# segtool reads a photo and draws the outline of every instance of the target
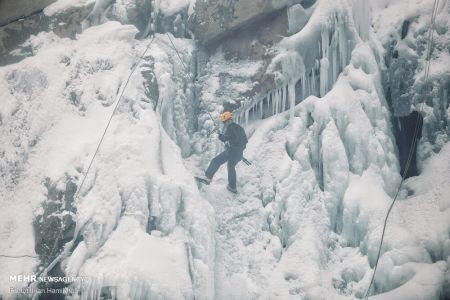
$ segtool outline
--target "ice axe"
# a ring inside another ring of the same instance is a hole
[[[245,164],[249,166],[253,164],[252,163],[244,157],[243,156],[242,160]]]
[[[207,113],[215,125],[215,129],[210,132],[209,131],[209,135],[219,130],[220,128],[219,124],[216,122],[209,112],[208,110]],[[244,157],[243,156],[242,161],[248,166],[252,165],[252,164],[249,160]]]

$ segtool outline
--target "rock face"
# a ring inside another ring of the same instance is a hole
[[[269,0],[247,1],[240,0],[224,1],[212,1],[198,0],[195,5],[194,13],[190,17],[190,28],[199,45],[203,50],[211,63],[198,67],[200,75],[208,74],[213,77],[218,76],[220,85],[215,96],[221,98],[221,94],[231,95],[235,103],[223,102],[224,110],[232,110],[237,108],[242,100],[260,96],[275,88],[276,84],[273,73],[266,71],[275,54],[273,48],[283,37],[291,35],[301,30],[308,20],[312,11],[311,7],[316,1],[311,0],[273,1]],[[223,60],[217,56],[222,56],[225,61],[246,64],[252,62],[259,67],[249,68],[253,71],[238,74],[225,65],[218,73],[210,68],[215,64],[223,64],[216,59]]]
[[[282,9],[273,13],[270,17],[262,19],[259,21],[246,25],[240,30],[235,31],[232,35],[225,36],[221,41],[219,45],[225,54],[226,59],[250,59],[257,60],[267,58],[268,54],[266,50],[280,40],[281,40],[282,36],[286,36],[288,31],[288,23],[286,9]]]
[[[187,25],[189,16],[188,12],[189,8],[188,2],[180,6],[170,7],[170,1],[161,1],[157,2],[148,0],[135,0],[131,1],[108,1],[98,2],[84,21],[84,27],[101,24],[105,19],[117,21],[123,24],[133,24],[139,31],[137,38],[142,38],[155,33],[171,33],[176,37],[187,38],[189,34]]]
[[[198,0],[195,6],[195,14],[191,21],[191,26],[196,37],[202,44],[207,45],[214,44],[226,36],[230,35],[240,28],[253,23],[257,23],[262,20],[267,18],[290,4],[299,3],[304,2],[299,0],[295,1],[284,1],[262,0],[253,1],[237,0],[224,1],[216,0],[212,1]]]
[[[272,55],[268,50],[284,36],[288,35],[288,23],[287,8],[274,7],[270,1],[251,2],[247,1],[231,1],[227,3],[216,2],[212,5],[203,1],[197,1],[194,14],[191,18],[190,27],[196,38],[211,62],[210,66],[215,64],[213,56],[222,55],[225,61],[241,62],[254,62],[259,64],[259,68],[252,73],[244,77],[242,73],[238,75],[230,69],[224,68],[217,74],[220,84],[219,94],[230,92],[237,103],[223,103],[227,110],[232,110],[238,106],[240,99],[246,98],[265,93],[274,86],[273,77],[266,73],[267,66],[270,62]],[[247,85],[252,87],[239,90],[231,86],[235,83],[242,83],[247,80]],[[206,66],[198,67],[200,75],[208,73],[216,73]]]
[[[285,8],[275,12],[271,15],[256,22],[245,25],[241,30],[235,31],[232,35],[228,35],[214,44],[211,44],[208,48],[211,54],[218,53],[223,53],[225,60],[230,61],[254,61],[260,63],[260,67],[250,76],[246,79],[250,82],[251,88],[240,91],[236,98],[239,104],[240,99],[250,98],[259,95],[267,93],[270,89],[273,89],[275,84],[272,74],[268,74],[266,70],[272,58],[272,53],[268,51],[271,47],[279,41],[282,37],[287,35],[288,29],[287,12]],[[236,88],[227,85],[242,81],[242,74],[238,75],[234,74],[231,68],[231,75],[224,70],[220,74],[222,89],[228,90]],[[224,103],[227,109],[232,110],[238,106],[234,105],[228,106],[229,103]]]
[[[34,227],[35,245],[35,252],[40,256],[40,267],[46,268],[61,251],[65,244],[73,239],[76,224],[74,218],[76,211],[74,203],[74,196],[77,188],[76,184],[72,182],[72,180],[68,178],[64,188],[58,187],[57,183],[51,182],[48,178],[44,185],[47,190],[47,200],[42,203],[43,212],[37,216],[33,223]],[[48,276],[66,276],[61,267],[59,261],[49,273]],[[67,285],[61,281],[57,283],[40,283],[40,288],[62,288]],[[64,295],[61,293],[54,294],[54,299],[64,299]]]
[[[74,38],[76,33],[80,33],[82,28],[82,22],[88,15],[92,8],[93,3],[87,3],[86,5],[77,7],[69,7],[63,11],[48,17],[43,11],[38,13],[11,23],[0,28],[0,66],[16,62],[25,57],[32,54],[28,47],[21,47],[21,44],[25,42],[29,37],[43,31],[51,30],[59,36],[64,37]],[[19,54],[10,55],[10,51],[20,48]]]
[[[73,238],[75,224],[73,217],[76,211],[73,201],[73,198],[77,188],[76,184],[69,180],[67,182],[64,189],[56,187],[58,186],[49,180],[44,183],[47,190],[47,200],[43,204],[43,213],[37,216],[34,222],[35,236],[35,251],[40,257],[43,265],[48,265],[60,251],[61,247]]]
[[[35,0],[31,1],[25,0],[2,0],[0,3],[0,27],[7,23],[19,18],[25,17],[40,11],[48,5],[56,1],[57,0]]]

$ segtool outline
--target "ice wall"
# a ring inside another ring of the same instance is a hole
[[[244,103],[239,111],[239,119],[243,122],[251,118],[267,117],[290,108],[293,110],[295,104],[312,95],[323,97],[333,86],[341,72],[349,62],[351,51],[359,40],[368,38],[368,29],[370,25],[370,17],[362,19],[361,15],[368,16],[368,7],[365,1],[355,1],[351,3],[344,1],[331,2],[327,1],[319,1],[313,13],[305,27],[299,32],[282,40],[277,47],[278,54],[273,59],[267,71],[274,74],[276,87],[266,95]]]
[[[196,116],[198,105],[195,95],[194,77],[192,72],[195,59],[195,48],[192,40],[182,39],[175,39],[170,33],[170,37],[167,35],[158,35],[157,47],[151,48],[154,58],[154,79],[157,83],[159,96],[157,100],[154,104],[157,112],[160,114],[162,124],[165,130],[181,149],[183,157],[190,155],[192,151],[192,146],[191,139],[197,125]]]
[[[266,206],[270,233],[279,236],[285,250],[274,270],[273,286],[281,287],[290,294],[274,293],[273,297],[287,298],[291,297],[322,298],[325,290],[340,294],[324,298],[347,297],[363,297],[368,287],[381,236],[381,226],[400,180],[395,142],[392,132],[388,103],[384,99],[384,91],[382,87],[383,51],[369,31],[368,3],[354,3],[352,10],[346,10],[350,5],[340,2],[322,8],[318,5],[309,22],[301,32],[281,42],[278,56],[273,60],[272,70],[281,85],[266,96],[245,103],[239,111],[239,122],[245,125],[252,136],[251,159],[261,162],[262,174],[271,174],[270,179],[264,177],[261,197]],[[422,298],[437,299],[446,293],[448,266],[448,259],[441,246],[447,244],[447,237],[441,235],[432,237],[415,227],[411,227],[409,214],[416,208],[436,215],[436,221],[425,218],[421,226],[446,229],[449,225],[440,218],[448,213],[440,196],[430,195],[422,199],[423,205],[414,200],[396,209],[382,248],[381,271],[376,275],[374,292],[382,299],[408,299],[413,295]],[[434,83],[434,112],[441,111],[447,104],[445,83],[443,88]],[[327,21],[328,11],[338,12],[334,20],[335,33],[315,29],[314,22],[328,24],[315,20],[319,16]],[[312,67],[320,72],[311,72],[310,81],[303,78],[312,61],[311,56],[318,57]],[[343,44],[330,42],[341,32],[347,34]],[[308,88],[322,98],[303,97],[304,90],[308,94]],[[436,61],[445,61],[445,51],[437,54]],[[312,48],[311,40],[321,40],[320,47]],[[344,15],[345,25],[339,25],[339,12]],[[437,183],[435,189],[441,190],[446,184]],[[394,84],[402,85],[402,73]],[[447,74],[441,68],[437,68],[439,76]],[[428,281],[434,288],[424,289]],[[421,86],[419,73],[415,84]],[[297,270],[308,270],[307,275]]]
[[[367,1],[323,1],[312,6],[314,13],[301,31],[281,41],[269,70],[278,83],[271,92],[254,100],[244,99],[242,108],[236,114],[251,138],[245,155],[254,164],[249,167],[238,165],[239,196],[225,194],[226,172],[220,170],[214,183],[199,193],[192,178],[222,146],[211,132],[216,127],[207,112],[217,119],[224,102],[236,101],[236,90],[244,94],[253,87],[252,76],[260,71],[261,63],[253,61],[228,62],[220,54],[210,58],[206,75],[199,70],[201,90],[192,87],[193,56],[197,50],[192,41],[171,37],[180,53],[175,52],[168,36],[158,34],[133,77],[77,203],[77,212],[67,211],[57,217],[70,215],[76,218],[79,235],[73,252],[63,260],[62,269],[66,274],[87,276],[91,279],[80,284],[83,300],[110,295],[122,298],[198,298],[345,299],[362,298],[368,286],[379,243],[382,221],[399,181],[399,169],[390,121],[389,102],[385,101],[380,69],[384,52],[370,29]],[[51,197],[45,186],[47,178],[62,192],[68,182],[79,182],[103,129],[118,93],[149,39],[135,40],[136,28],[106,21],[113,15],[125,23],[136,8],[134,1],[118,1],[100,13],[101,18],[73,40],[61,38],[51,33],[42,33],[26,42],[33,55],[19,63],[0,68],[0,88],[5,99],[0,110],[0,131],[6,143],[0,147],[0,191],[5,209],[1,211],[2,253],[9,251],[30,256],[14,259],[0,258],[0,271],[32,273],[40,262],[33,250],[35,243],[31,221],[37,215],[43,215],[42,203]],[[416,87],[427,91],[425,154],[431,158],[423,161],[424,175],[407,182],[388,225],[374,289],[378,299],[438,299],[449,292],[449,257],[448,150],[446,144],[447,97],[446,30],[448,6],[442,5],[437,28],[439,35],[432,70],[433,87],[423,87],[420,68],[410,74]],[[414,34],[427,31],[421,16],[411,15],[418,20],[397,48],[399,56],[411,53]],[[159,2],[161,11],[175,16],[181,2]],[[376,24],[390,24],[391,10],[385,9],[386,20]],[[1,293],[8,292],[9,282],[0,281]],[[233,89],[219,90],[222,82]],[[198,107],[194,100],[198,95],[202,100]],[[419,57],[416,65],[423,66],[423,58]],[[395,78],[402,79],[403,72],[397,72]],[[217,209],[214,213],[205,198]]]
[[[262,295],[277,299],[313,298],[336,298],[343,294],[361,297],[370,277],[370,265],[376,254],[382,216],[400,179],[394,141],[391,131],[387,104],[384,99],[379,68],[371,47],[366,43],[369,20],[357,17],[348,2],[319,1],[309,21],[300,32],[281,41],[269,71],[274,74],[278,87],[261,98],[241,102],[242,108],[234,112],[239,123],[244,124],[251,138],[245,154],[255,165],[251,171],[240,168],[243,184],[241,201],[252,201],[255,194],[263,203],[259,213],[264,216],[260,237],[270,235],[279,239],[281,250],[270,240],[272,254],[260,245],[261,241],[250,242],[242,236],[242,244],[234,240],[222,243],[235,245],[238,257],[249,263],[237,271],[224,267],[231,275],[222,274],[219,269],[220,288],[233,284],[235,279],[244,276],[246,284],[240,285],[235,294]],[[211,88],[203,92],[216,91],[220,78],[210,77],[208,83]],[[376,195],[372,200],[364,196],[365,188],[373,185]],[[214,118],[221,108],[211,99],[211,113]],[[270,262],[268,266],[261,266],[250,259],[253,255],[264,261]],[[206,113],[202,112],[200,116],[213,125]],[[347,262],[349,266],[333,264],[340,260]],[[368,5],[360,3],[366,10]],[[373,207],[365,208],[373,202]],[[225,290],[220,295],[228,295]]]
[[[414,6],[388,1],[382,14],[379,6],[374,4],[373,9],[377,12],[377,16],[374,20],[374,31],[385,49],[384,56],[386,63],[386,69],[384,73],[384,83],[388,101],[393,111],[394,125],[398,127],[398,119],[409,115],[413,110],[420,111],[424,119],[422,137],[419,143],[417,157],[419,168],[421,167],[421,161],[431,156],[433,152],[438,152],[448,140],[447,128],[448,120],[449,86],[450,82],[449,75],[449,56],[447,50],[449,46],[448,18],[450,11],[448,1],[438,1],[432,30],[433,42],[429,48],[431,17],[434,1],[419,1]],[[424,81],[429,51],[430,50],[430,63],[428,80]],[[401,10],[405,14],[396,14]]]
[[[77,201],[75,246],[72,253],[62,261],[61,268],[66,274],[88,276],[90,280],[83,283],[81,299],[96,298],[109,289],[121,297],[159,298],[172,296],[189,298],[210,299],[214,294],[213,266],[214,262],[213,218],[210,206],[200,196],[194,181],[183,165],[181,150],[172,139],[177,140],[174,123],[178,118],[181,125],[188,120],[177,114],[183,107],[183,81],[176,78],[175,71],[181,77],[180,62],[168,45],[167,36],[157,35],[130,81]],[[137,32],[133,26],[110,22],[88,28],[74,40],[60,38],[53,33],[43,32],[28,41],[35,55],[1,69],[0,86],[8,95],[1,110],[2,130],[6,142],[2,146],[2,175],[2,193],[21,206],[10,205],[8,211],[10,215],[1,220],[2,228],[9,225],[16,216],[27,219],[23,226],[12,227],[8,234],[9,239],[21,235],[23,243],[15,245],[14,252],[33,255],[34,242],[31,215],[42,213],[41,203],[48,197],[44,184],[47,178],[61,188],[69,178],[79,185],[120,93],[124,86],[131,69],[138,61],[151,39],[139,41],[134,38]],[[18,263],[35,262],[29,266],[33,268],[38,261],[25,258],[1,262],[4,270],[14,270]],[[192,46],[192,42],[179,40],[177,45],[185,50],[180,54],[187,56]],[[2,281],[2,292],[10,285]],[[19,247],[27,244],[27,253]],[[23,271],[31,274],[35,271],[29,268]],[[161,276],[168,269],[174,272]],[[15,128],[24,133],[17,136]]]
[[[322,298],[333,299],[348,296],[360,297],[368,283],[370,272],[370,263],[376,253],[383,213],[399,180],[395,148],[389,122],[389,113],[380,86],[381,78],[377,63],[370,47],[360,41],[352,52],[349,62],[331,90],[322,98],[311,96],[296,104],[293,110],[284,111],[261,120],[249,121],[247,128],[251,137],[245,155],[253,163],[252,167],[238,166],[240,195],[233,201],[240,201],[246,207],[253,203],[253,197],[258,197],[262,204],[255,214],[262,217],[261,241],[249,242],[242,236],[242,245],[235,243],[239,250],[236,256],[243,257],[244,270],[228,276],[220,275],[223,280],[233,282],[233,276],[246,276],[247,292],[275,299]],[[254,255],[269,265],[260,266],[251,260]],[[373,187],[373,198],[368,199],[365,193],[369,187]],[[283,104],[283,95],[275,95],[279,100]],[[249,218],[249,222],[257,222],[258,218]],[[279,246],[273,241],[274,237],[279,239]],[[219,286],[227,286],[221,282]],[[337,261],[343,262],[340,266]]]

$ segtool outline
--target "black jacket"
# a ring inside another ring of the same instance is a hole
[[[221,141],[226,143],[229,147],[229,148],[242,151],[244,150],[247,143],[247,137],[246,137],[244,129],[239,125],[233,122],[227,125],[224,133],[223,134],[219,134],[219,138]]]

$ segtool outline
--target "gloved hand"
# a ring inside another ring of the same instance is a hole
[[[223,142],[227,141],[226,140],[226,138],[224,134],[220,133],[219,133],[218,137],[220,141],[221,140]]]

